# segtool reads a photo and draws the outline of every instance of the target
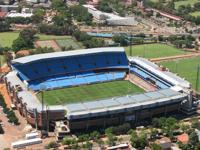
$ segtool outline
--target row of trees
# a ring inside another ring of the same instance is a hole
[[[125,16],[129,11],[133,11],[132,10],[137,4],[136,5],[136,0],[132,0],[132,6],[129,6],[127,9],[127,5],[126,7],[123,0],[101,0],[99,3],[98,7],[97,8],[102,11],[110,13],[112,12],[116,12],[121,16]]]
[[[20,124],[19,123],[18,119],[12,109],[11,111],[8,107],[7,109],[7,106],[2,95],[0,95],[0,106],[4,107],[3,108],[3,112],[7,115],[8,119],[8,120],[10,123],[14,123],[16,125]]]
[[[162,2],[162,0],[157,2],[149,1],[145,1],[145,5],[148,7],[154,8],[176,15],[183,17],[185,20],[190,21],[198,25],[200,24],[200,17],[198,16],[195,17],[195,16],[190,15],[190,13],[197,11],[199,11],[200,9],[200,2],[196,2],[192,7],[190,4],[186,5],[181,5],[177,8],[179,9],[175,9],[175,6],[174,1]]]
[[[104,40],[93,37],[84,32],[78,31],[80,30],[76,30],[73,32],[73,36],[77,39],[75,40],[82,42],[85,47],[88,48],[102,47],[105,46],[105,42]]]
[[[36,36],[36,30],[30,29],[24,29],[24,30],[20,32],[19,37],[15,40],[14,40],[12,45],[12,49],[16,52],[22,49],[30,49],[34,48],[34,43],[32,42],[34,42],[36,38],[35,34]]]
[[[73,13],[73,18],[79,22],[85,22],[87,26],[88,25],[92,25],[93,15],[88,12],[87,8],[86,8],[81,5],[75,5],[71,7],[70,8],[72,15]]]
[[[174,45],[178,48],[194,48],[195,38],[190,35],[177,36],[175,35],[171,35],[168,37],[159,36],[158,39],[160,42],[167,41],[168,41]]]

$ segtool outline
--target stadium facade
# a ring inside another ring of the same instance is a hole
[[[92,49],[50,53],[28,56],[16,59],[12,61],[12,71],[5,76],[5,81],[10,97],[22,116],[26,118],[27,122],[34,126],[48,126],[54,122],[61,120],[65,121],[68,127],[72,131],[82,129],[105,127],[120,124],[127,122],[135,123],[143,119],[150,118],[157,115],[175,111],[184,111],[189,112],[192,107],[192,100],[190,83],[166,70],[161,70],[159,66],[143,58],[133,57],[128,59],[123,48],[111,47],[113,48],[98,48]],[[141,94],[129,95],[85,102],[48,106],[40,102],[35,93],[47,90],[92,84],[111,81],[128,79],[131,74],[135,75],[139,77],[150,84],[153,84],[157,89],[156,91],[148,92]]]

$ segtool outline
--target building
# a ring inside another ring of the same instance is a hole
[[[172,144],[171,140],[169,138],[165,137],[163,138],[162,138],[158,140],[156,140],[156,142],[159,146],[160,144],[160,146],[162,149],[163,150],[171,150]]]
[[[89,10],[87,11],[92,14],[94,18],[95,21],[99,23],[106,23],[107,25],[120,26],[134,26],[138,24],[138,23],[135,19],[134,17],[122,17],[113,13],[108,13],[97,10],[94,6],[90,5],[82,5]]]
[[[17,11],[18,9],[18,5],[0,5],[0,12],[4,12]]]
[[[7,13],[6,17],[12,18],[16,17],[20,17],[27,18],[34,16],[33,15],[32,11],[34,10],[27,8],[23,8],[21,12],[22,13],[18,13],[14,11],[10,11],[12,12]]]
[[[145,59],[137,57],[127,58],[123,48],[111,47],[113,48],[96,48],[92,49],[71,51],[40,54],[19,58],[11,61],[12,71],[5,76],[5,81],[10,97],[22,116],[26,118],[27,122],[36,127],[46,126],[47,128],[52,124],[58,121],[63,121],[70,131],[84,130],[96,128],[104,128],[113,125],[123,124],[125,122],[136,123],[141,120],[147,119],[157,115],[164,114],[176,111],[181,111],[185,108],[191,109],[192,105],[192,99],[190,93],[186,92],[190,89],[190,84],[183,79],[167,71],[162,71],[159,66]],[[42,104],[34,94],[43,90],[49,90],[89,84],[119,80],[124,80],[127,76],[131,76],[132,74],[136,75],[145,81],[155,86],[157,90],[152,92],[146,92],[142,94],[135,94],[97,100],[90,101],[48,106]]]
[[[177,138],[177,141],[181,142],[183,144],[188,144],[189,140],[189,135],[185,133],[184,133],[180,135],[179,135],[175,138]]]

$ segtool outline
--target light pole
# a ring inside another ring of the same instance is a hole
[[[44,92],[46,89],[46,87],[43,83],[40,88],[41,92],[42,104],[41,117],[41,121],[42,125],[41,123],[41,130],[43,136],[44,124]]]
[[[196,84],[196,91],[200,90],[199,89],[199,81],[200,69],[200,65],[198,63],[197,71]]]
[[[131,34],[130,33],[128,37],[126,34],[125,39],[129,44],[129,55],[132,56],[132,43],[133,35]]]

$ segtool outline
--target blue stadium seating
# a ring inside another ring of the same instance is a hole
[[[159,77],[152,73],[148,72],[144,69],[141,67],[137,65],[132,65],[130,68],[130,72],[131,72],[144,79],[145,80],[146,80],[150,79],[154,81],[156,86],[160,89],[164,89],[168,88],[172,86],[170,83],[166,82],[163,80],[159,78]]]
[[[22,80],[26,80],[29,84],[29,88],[36,91],[41,89],[41,84],[44,85],[48,89],[60,88],[61,87],[75,86],[83,84],[88,84],[92,83],[110,81],[125,78],[125,73],[129,68],[128,61],[125,52],[105,52],[107,53],[87,54],[83,55],[69,56],[58,58],[54,58],[44,59],[23,64],[12,64],[13,68],[18,71],[18,75]],[[111,69],[112,67],[112,73],[110,69]]]

